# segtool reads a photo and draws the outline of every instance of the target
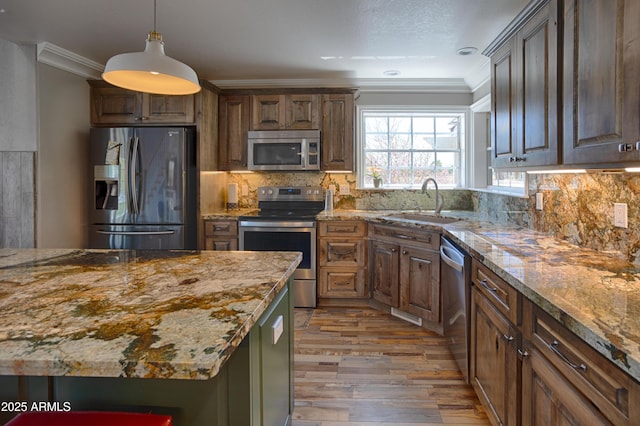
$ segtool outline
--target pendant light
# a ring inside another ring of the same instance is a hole
[[[165,55],[162,35],[156,31],[156,0],[154,0],[154,28],[148,35],[144,52],[137,52],[120,54],[112,57],[107,61],[102,77],[106,81],[116,86],[131,90],[156,94],[177,95],[186,95],[196,93],[201,89],[195,71],[185,64]]]

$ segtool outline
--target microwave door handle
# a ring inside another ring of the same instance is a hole
[[[305,170],[306,164],[306,160],[308,153],[308,148],[306,139],[303,139],[301,143],[301,168]]]

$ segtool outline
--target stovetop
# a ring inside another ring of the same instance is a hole
[[[318,186],[306,186],[266,187],[258,187],[258,204],[259,210],[257,215],[240,216],[239,220],[299,220],[303,219],[308,220],[314,220],[316,215],[324,209],[323,192],[322,187]]]

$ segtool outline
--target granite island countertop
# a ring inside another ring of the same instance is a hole
[[[138,250],[0,249],[0,375],[122,377],[189,379],[207,380],[214,377],[293,273],[303,256],[296,252],[143,251]]]
[[[469,211],[442,212],[444,216],[456,217],[462,220],[447,224],[423,224],[395,217],[398,212],[388,211],[343,211],[337,210],[330,214],[322,213],[317,216],[318,220],[341,220],[358,219],[374,223],[442,230],[443,234],[451,239],[558,321],[640,383],[640,267],[613,255],[575,246],[546,234],[515,226],[496,224]]]

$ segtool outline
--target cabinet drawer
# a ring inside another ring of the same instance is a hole
[[[636,407],[640,396],[640,385],[603,356],[588,345],[551,317],[536,307],[532,307],[531,336],[531,342],[568,381],[600,410],[605,417],[614,424],[636,424],[633,419],[638,419],[640,414],[640,407]]]
[[[319,221],[319,236],[365,236],[366,232],[366,223],[361,221]]]
[[[339,298],[343,299],[356,298],[362,298],[366,296],[365,276],[365,272],[363,268],[348,268],[320,267],[318,275],[318,296],[326,298]]]
[[[365,258],[365,239],[329,239],[323,238],[319,240],[319,262],[320,266],[364,266]]]
[[[474,259],[472,266],[472,279],[477,289],[496,305],[496,308],[515,325],[521,325],[521,296],[519,292],[486,267]]]
[[[419,244],[421,248],[435,250],[439,250],[440,240],[440,233],[436,231],[419,230],[414,228],[397,226],[372,225],[369,229],[369,239],[380,239],[401,244]]]
[[[238,236],[238,225],[237,221],[233,220],[214,220],[212,221],[205,221],[205,235],[208,237],[233,236]]]

